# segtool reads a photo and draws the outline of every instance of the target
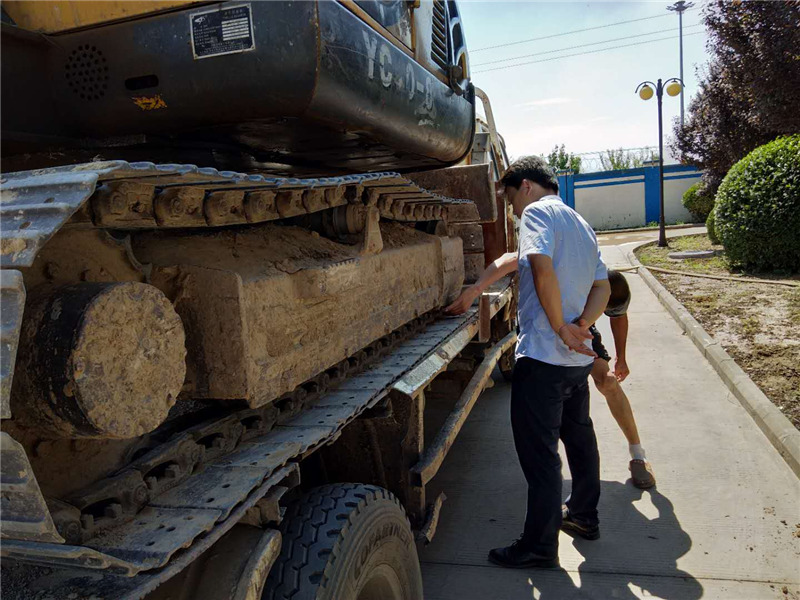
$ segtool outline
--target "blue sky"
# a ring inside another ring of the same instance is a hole
[[[459,4],[470,55],[474,83],[489,95],[498,126],[512,157],[549,152],[555,144],[565,144],[567,150],[575,153],[658,145],[656,98],[644,103],[634,92],[638,82],[679,76],[678,15],[666,10],[668,2],[493,2],[474,0],[462,0]],[[707,64],[706,33],[701,24],[699,1],[696,6],[684,13],[684,77],[687,85],[685,100],[687,108],[691,97],[697,90],[696,66]],[[673,39],[487,72],[491,68],[668,37]],[[645,17],[655,18],[500,48],[481,50],[487,47]],[[672,120],[680,115],[680,100],[664,95],[665,146],[671,131]],[[607,40],[616,41],[548,54],[540,53]],[[539,55],[508,62],[480,65],[484,63],[531,54]]]

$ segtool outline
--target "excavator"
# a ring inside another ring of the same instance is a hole
[[[446,495],[434,478],[495,368],[510,373],[516,336],[515,293],[511,279],[496,284],[464,315],[449,318],[442,310],[486,265],[517,245],[507,202],[496,184],[509,161],[486,94],[472,84],[463,24],[456,2],[439,0],[145,1],[3,0],[0,36],[2,87],[0,181],[0,589],[4,599],[240,599],[415,600],[424,598],[417,546],[432,542]]]

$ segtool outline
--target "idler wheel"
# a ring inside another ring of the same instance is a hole
[[[22,333],[12,396],[12,413],[26,424],[56,437],[133,438],[152,431],[164,421],[182,386],[185,375],[185,332],[180,318],[165,295],[153,286],[136,282],[119,283],[84,283],[62,288],[27,311]]]

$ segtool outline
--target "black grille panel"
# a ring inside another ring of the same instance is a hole
[[[440,67],[446,70],[448,63],[447,41],[446,14],[445,4],[443,0],[434,0],[433,5],[432,33],[431,38],[431,59]]]
[[[65,65],[65,77],[68,85],[73,92],[82,99],[89,101],[98,100],[105,95],[109,79],[107,63],[102,51],[95,47],[87,44],[77,47],[69,56]]]

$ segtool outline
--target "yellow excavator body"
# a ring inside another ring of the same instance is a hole
[[[7,0],[3,2],[3,7],[11,19],[21,28],[41,33],[52,34],[132,18],[198,3],[197,1],[177,0],[120,1],[116,0],[97,1],[59,0]]]

